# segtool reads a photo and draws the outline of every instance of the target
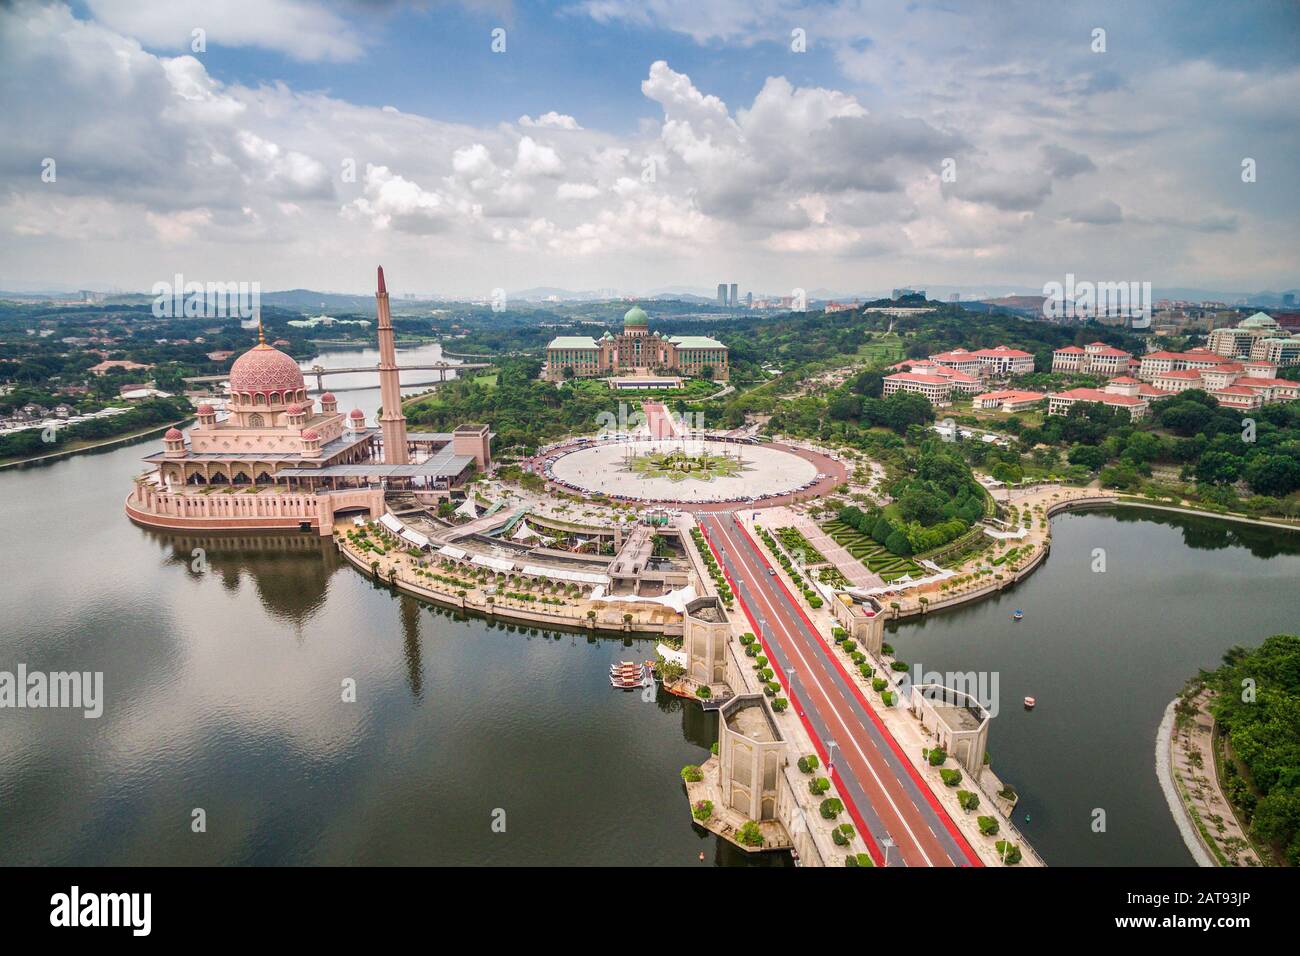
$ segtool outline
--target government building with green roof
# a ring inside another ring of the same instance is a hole
[[[728,350],[725,345],[708,336],[666,336],[648,330],[648,317],[643,309],[635,305],[625,313],[622,332],[615,336],[607,330],[598,340],[588,336],[563,336],[552,339],[547,348],[547,359],[543,375],[547,381],[562,381],[569,378],[600,378],[632,374],[668,374],[707,377],[720,382],[729,377]]]

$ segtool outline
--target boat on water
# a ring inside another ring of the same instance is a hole
[[[1010,618],[1014,621],[1018,621],[1022,620],[1024,616],[1024,612],[1020,609],[1015,609]]]
[[[1036,705],[1036,699],[1032,696],[1025,696],[1023,699],[1025,710],[1032,710]]]
[[[638,663],[625,661],[611,664],[609,675],[611,686],[622,689],[628,689],[652,685],[654,679],[653,662]]]

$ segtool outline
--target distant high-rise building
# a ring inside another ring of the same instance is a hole
[[[724,307],[728,305],[727,286],[725,283],[719,283],[717,287],[717,304]]]
[[[959,303],[961,299],[960,293],[952,293],[949,297],[949,303]]]
[[[733,308],[739,306],[738,287],[738,283],[730,283],[728,304]]]
[[[1282,297],[1283,306],[1290,307],[1295,305],[1296,298],[1294,293],[1285,293]]]
[[[753,304],[753,292],[747,292],[745,299],[745,303],[747,308],[752,308]]]

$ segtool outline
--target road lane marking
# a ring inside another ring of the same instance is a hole
[[[835,717],[888,802],[895,814],[927,865],[931,866],[935,865],[926,852],[924,847],[891,794],[864,751],[844,717],[834,705],[821,680],[815,673],[811,675],[814,683],[821,692]],[[797,639],[788,625],[781,621],[782,626],[786,628],[786,633],[805,667],[811,670],[811,663],[801,647],[801,641]],[[774,618],[779,618],[775,605],[761,587],[753,586],[759,599],[764,602],[771,611]],[[734,549],[735,541],[723,520],[718,520],[719,529],[728,542]],[[750,572],[756,579],[757,573],[751,565]],[[844,700],[843,692],[837,687],[840,699]],[[918,810],[918,816],[924,817],[913,802],[912,807]],[[858,721],[863,733],[868,729]]]

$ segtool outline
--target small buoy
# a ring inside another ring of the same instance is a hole
[[[699,855],[699,859],[700,861],[704,861],[705,859],[705,855],[703,851],[700,851]]]
[[[1024,818],[1026,823],[1030,822],[1031,817],[1029,813],[1026,813]]]

